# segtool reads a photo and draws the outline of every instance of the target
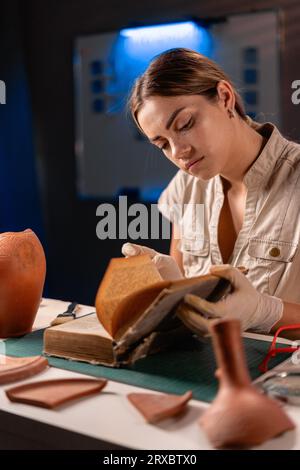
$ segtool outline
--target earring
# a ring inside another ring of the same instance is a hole
[[[234,113],[233,109],[228,109],[228,113],[230,118],[234,118],[235,117],[235,113]]]

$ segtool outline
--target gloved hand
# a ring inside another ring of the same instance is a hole
[[[178,265],[173,257],[158,252],[148,247],[140,245],[129,243],[125,243],[122,247],[122,254],[127,257],[142,254],[149,254],[152,260],[156,266],[162,278],[166,280],[174,280],[179,279],[184,277]]]
[[[244,331],[249,329],[264,333],[269,333],[273,325],[281,319],[283,312],[283,301],[279,298],[258,292],[244,274],[236,268],[229,265],[216,265],[210,267],[210,273],[219,277],[227,279],[232,283],[233,291],[216,303],[210,302],[197,296],[187,294],[185,297],[185,302],[200,312],[211,317],[222,318],[236,318],[240,320],[241,324],[241,329]],[[192,322],[197,321],[197,314],[191,314],[191,318],[186,318]],[[190,314],[186,313],[187,317]]]

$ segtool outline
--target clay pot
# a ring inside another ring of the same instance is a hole
[[[34,320],[39,307],[45,279],[46,269],[46,262],[43,248],[39,240],[32,230],[28,229],[22,232],[8,232],[0,234],[0,338],[20,336],[31,331]]]
[[[293,423],[284,412],[278,402],[260,393],[251,383],[246,363],[244,350],[241,337],[240,322],[235,319],[225,319],[214,323],[211,328],[214,350],[218,366],[216,374],[219,380],[219,391],[213,403],[201,417],[199,423],[215,448],[234,447],[246,447],[258,445],[295,427]]]

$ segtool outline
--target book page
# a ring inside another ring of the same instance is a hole
[[[120,302],[131,294],[137,292],[146,287],[159,282],[163,282],[158,270],[152,261],[149,255],[138,255],[127,258],[112,258],[109,263],[108,267],[100,284],[96,297],[96,310],[101,321],[106,330],[113,335],[112,323],[115,312]]]
[[[162,280],[162,279],[155,265],[151,260],[150,255],[140,255],[127,258],[112,258],[101,282],[98,297],[104,300],[118,299],[119,302],[125,296],[131,293]]]
[[[96,314],[92,314],[85,317],[79,318],[57,326],[52,327],[51,330],[58,330],[70,333],[91,334],[96,335],[110,339],[112,338],[107,331],[103,327],[100,323],[98,319]]]

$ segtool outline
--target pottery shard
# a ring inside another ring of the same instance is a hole
[[[188,390],[185,394],[180,396],[171,394],[162,394],[140,393],[131,393],[127,395],[128,400],[133,404],[149,423],[155,423],[167,418],[174,416],[182,412],[188,402],[192,397],[192,392]]]
[[[37,374],[44,370],[48,365],[48,360],[41,356],[37,356],[18,358],[4,355],[0,355],[0,384],[5,384],[19,380],[22,380]]]
[[[107,380],[81,379],[57,379],[55,380],[42,381],[19,386],[6,390],[6,394],[10,401],[28,404],[40,407],[51,409],[70,401],[79,398],[100,392],[107,385]]]

